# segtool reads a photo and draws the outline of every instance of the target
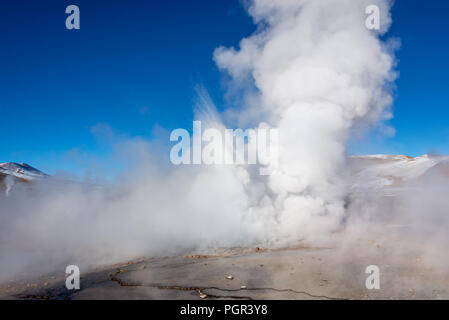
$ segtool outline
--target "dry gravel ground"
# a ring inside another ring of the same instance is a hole
[[[440,251],[434,247],[430,255],[428,248],[421,243],[395,238],[385,234],[376,234],[369,237],[352,234],[349,240],[347,234],[334,242],[332,246],[316,248],[301,247],[272,250],[255,248],[247,249],[231,249],[226,254],[214,255],[197,255],[170,257],[149,258],[99,269],[81,275],[81,289],[69,291],[64,286],[64,274],[41,278],[32,282],[10,282],[0,286],[0,297],[4,299],[215,299],[449,299],[449,268],[442,262],[446,261],[447,250]],[[368,290],[364,284],[368,276],[365,272],[366,267],[373,264],[378,265],[380,269],[380,290]]]

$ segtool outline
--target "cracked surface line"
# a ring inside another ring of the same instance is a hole
[[[268,287],[237,289],[229,289],[221,288],[213,286],[206,287],[188,286],[166,285],[158,284],[144,284],[140,283],[128,282],[124,281],[117,277],[117,275],[127,271],[119,269],[117,272],[111,275],[111,281],[117,282],[120,286],[141,287],[150,287],[165,290],[195,291],[199,293],[204,292],[207,290],[216,290],[226,292],[254,291],[264,291],[289,292],[306,295],[312,298],[319,298],[331,300],[347,300],[349,299],[341,298],[331,297],[324,295],[317,295],[304,291],[300,291],[292,289],[281,289]],[[252,298],[248,296],[220,296],[206,293],[208,297],[221,298],[244,299],[252,300]]]

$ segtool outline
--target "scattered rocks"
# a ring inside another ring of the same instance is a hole
[[[193,255],[189,255],[181,256],[181,258],[186,258],[197,259],[201,259],[218,258],[225,256],[223,255],[207,255],[195,254]]]

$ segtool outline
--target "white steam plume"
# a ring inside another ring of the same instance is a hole
[[[377,4],[381,9],[381,32],[386,31],[390,24],[389,1],[333,0],[290,0],[286,1],[254,0],[248,8],[259,28],[256,33],[240,42],[240,49],[217,48],[214,57],[219,67],[229,73],[233,82],[239,86],[249,87],[248,82],[253,83],[259,94],[258,98],[250,97],[259,104],[249,106],[245,112],[238,111],[246,117],[242,121],[257,118],[257,114],[267,115],[265,121],[280,130],[280,170],[269,178],[268,187],[273,196],[262,195],[262,203],[254,213],[272,211],[271,216],[276,221],[277,235],[292,240],[305,238],[310,239],[336,227],[344,212],[344,190],[341,179],[345,160],[345,144],[351,129],[359,126],[375,123],[388,115],[387,109],[392,101],[388,88],[395,75],[393,71],[394,61],[391,51],[379,38],[379,34],[365,28],[365,7],[370,4]]]
[[[14,185],[15,182],[13,177],[9,175],[4,179],[4,183],[6,187],[6,191],[5,192],[6,196],[8,196],[11,190]]]

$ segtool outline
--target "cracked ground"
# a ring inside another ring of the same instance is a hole
[[[375,240],[357,239],[356,243],[344,248],[313,248],[301,247],[276,250],[260,249],[236,249],[232,253],[217,255],[197,255],[141,259],[103,268],[81,274],[81,289],[68,291],[65,287],[65,274],[42,277],[34,281],[13,281],[0,285],[0,298],[7,299],[248,299],[445,299],[449,298],[449,278],[447,269],[428,266],[418,244],[408,245],[412,249],[398,252],[392,249],[398,247],[398,241],[389,241],[390,246]],[[366,267],[372,264],[378,265],[381,271],[381,288],[377,290],[368,290],[364,284],[368,276],[365,272]]]

